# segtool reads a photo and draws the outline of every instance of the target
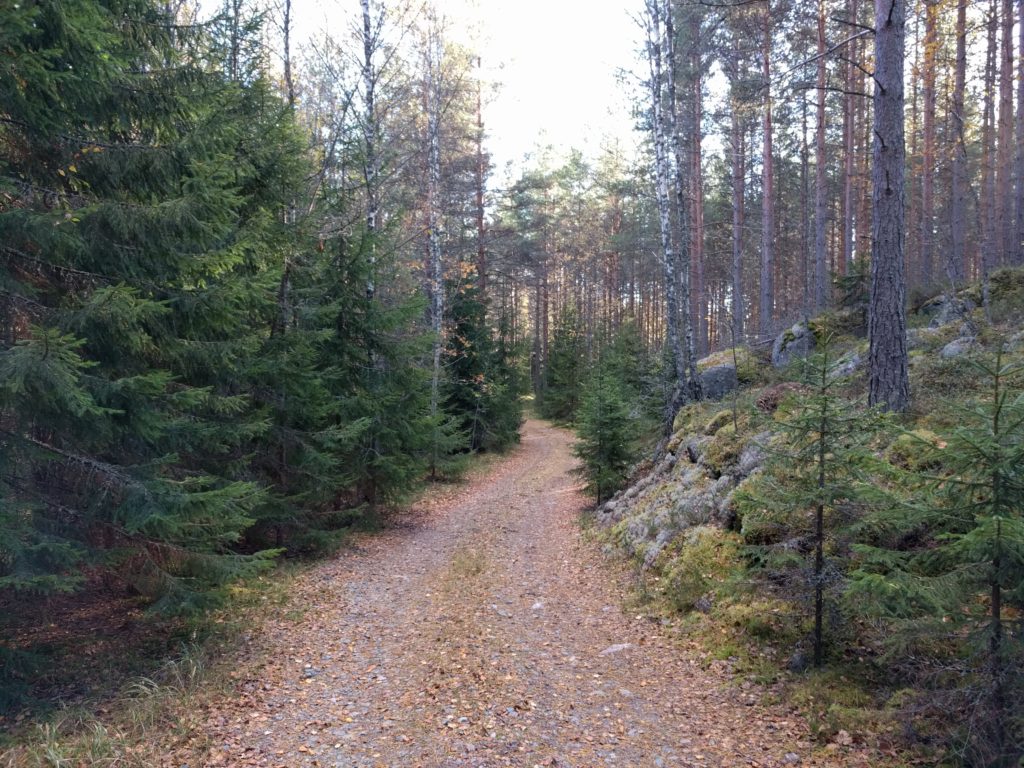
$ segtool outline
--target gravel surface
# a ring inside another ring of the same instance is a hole
[[[849,748],[813,757],[805,724],[790,711],[762,706],[759,697],[675,645],[656,622],[622,613],[623,584],[617,571],[580,532],[578,515],[587,503],[572,475],[571,434],[532,420],[525,425],[521,447],[454,491],[432,493],[383,532],[359,538],[357,546],[300,578],[292,605],[303,612],[297,620],[269,620],[254,632],[250,659],[240,659],[237,695],[209,713],[206,736],[214,746],[206,764],[249,766],[483,767],[500,766],[712,766],[872,765]]]

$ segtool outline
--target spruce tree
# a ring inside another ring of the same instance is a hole
[[[851,598],[865,611],[887,618],[895,631],[892,639],[898,649],[916,648],[923,639],[927,648],[938,638],[946,638],[945,651],[959,648],[967,657],[973,686],[984,694],[971,701],[970,740],[977,762],[992,765],[1015,765],[1024,751],[1024,722],[1017,704],[1023,691],[1020,613],[1024,606],[1024,395],[1021,391],[1024,363],[1004,361],[1001,352],[992,359],[971,361],[989,383],[989,394],[959,410],[959,425],[944,440],[915,440],[918,467],[932,468],[907,502],[879,510],[870,521],[871,543],[859,546],[860,566],[853,576]],[[961,675],[954,685],[965,688]]]
[[[621,381],[612,371],[617,366],[610,361],[615,357],[610,349],[597,363],[584,388],[576,425],[579,440],[574,447],[574,453],[582,462],[579,472],[587,482],[587,490],[596,496],[598,503],[604,501],[623,485],[637,456],[637,416]]]
[[[226,76],[215,41],[204,28],[178,28],[162,7],[145,0],[84,0],[71,4],[45,2],[16,7],[4,31],[9,70],[3,82],[0,230],[3,253],[3,348],[0,352],[0,388],[5,456],[1,479],[6,510],[0,587],[43,592],[76,587],[84,563],[106,567],[169,611],[202,607],[227,580],[265,565],[269,554],[241,555],[231,550],[268,496],[249,475],[249,448],[267,426],[246,392],[246,380],[275,276],[275,218],[284,197],[302,180],[301,152],[265,81],[254,74],[244,83]]]
[[[562,422],[574,421],[580,403],[584,374],[584,348],[578,314],[574,308],[566,306],[561,312],[552,339],[544,377],[545,384],[540,403],[540,414],[546,418]]]
[[[449,286],[450,296],[448,301],[450,330],[446,352],[447,379],[445,389],[445,410],[460,421],[461,428],[469,437],[469,445],[472,450],[500,450],[517,439],[520,417],[519,394],[514,375],[514,364],[503,341],[496,343],[486,317],[486,308],[474,283]]]
[[[760,568],[774,579],[787,583],[795,603],[811,606],[813,666],[824,664],[826,647],[825,613],[838,605],[845,562],[849,557],[852,528],[872,494],[871,480],[879,465],[868,445],[881,425],[877,412],[865,410],[861,403],[847,400],[839,390],[845,384],[837,375],[827,339],[822,352],[806,360],[803,371],[804,390],[780,406],[775,426],[780,435],[771,447],[765,470],[738,490],[736,500],[743,519],[744,535],[751,544],[751,553]]]

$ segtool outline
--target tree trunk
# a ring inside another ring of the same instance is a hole
[[[765,92],[765,102],[763,116],[763,162],[761,276],[759,310],[759,334],[762,340],[769,338],[773,333],[774,298],[774,216],[773,139],[772,114],[771,77],[772,17],[770,3],[767,2],[764,9],[762,51],[762,70]]]
[[[982,144],[983,161],[982,176],[981,223],[983,227],[982,240],[977,266],[982,280],[982,293],[983,305],[987,315],[989,310],[988,293],[988,275],[994,262],[993,255],[997,247],[996,179],[995,166],[995,103],[994,98],[998,56],[997,51],[998,9],[997,0],[991,0],[988,18],[986,24],[986,51],[983,90],[984,97],[983,104]]]
[[[681,402],[700,399],[702,395],[696,365],[695,342],[695,330],[691,319],[692,287],[690,276],[691,262],[688,244],[690,222],[686,203],[685,154],[680,138],[680,131],[677,123],[678,107],[676,84],[676,37],[671,0],[664,0],[662,8],[664,69],[667,103],[660,112],[664,121],[662,133],[667,142],[665,149],[666,164],[674,184],[674,200],[680,228],[679,248],[677,253],[678,263],[673,272],[678,284],[677,304],[669,303],[669,308],[676,307],[682,324],[683,338],[681,344],[682,359],[677,362],[677,371],[679,392],[673,407],[673,413]],[[684,126],[688,133],[692,133],[692,126]]]
[[[906,339],[906,294],[904,252],[904,75],[905,27],[904,0],[875,0],[875,72],[873,166],[872,180],[873,238],[869,319],[869,403],[901,413],[908,408],[910,399]]]
[[[696,337],[695,351],[698,356],[706,355],[708,349],[707,298],[705,278],[704,247],[704,207],[702,153],[702,109],[703,84],[699,69],[695,74],[693,86],[694,91],[692,136],[693,140],[691,185],[693,205],[692,223],[693,241],[692,255],[693,271],[694,318],[693,323]],[[697,57],[699,66],[699,53]]]
[[[957,0],[956,43],[955,75],[952,102],[954,141],[952,164],[951,195],[951,248],[946,267],[946,279],[954,286],[962,284],[967,274],[965,244],[966,211],[967,159],[964,131],[965,85],[967,56],[966,51],[966,0]]]
[[[1024,265],[1024,0],[1018,0],[1018,56],[1016,134],[1016,154],[1015,173],[1016,195],[1016,225],[1011,261],[1017,265]]]
[[[1013,96],[1012,83],[1014,66],[1013,49],[1013,15],[1012,0],[1002,0],[1001,22],[1002,30],[999,75],[999,105],[996,172],[997,208],[996,242],[1001,264],[1008,263],[1014,250],[1014,197],[1012,178],[1014,161],[1013,142]]]
[[[734,91],[731,103],[731,142],[732,172],[731,176],[732,192],[732,327],[735,338],[734,343],[741,344],[744,338],[745,308],[743,281],[743,241],[745,194],[745,169],[746,159],[744,130],[739,112],[739,100]]]
[[[847,276],[852,272],[854,253],[854,232],[855,204],[854,181],[855,172],[856,98],[854,94],[856,69],[853,63],[855,52],[847,52],[849,60],[846,65],[845,88],[847,92],[844,96],[844,122],[843,126],[844,146],[843,195],[842,262],[842,273]],[[858,8],[857,0],[851,0],[848,6],[850,21],[856,21]]]
[[[363,170],[366,201],[366,234],[369,250],[369,272],[365,289],[367,298],[373,299],[375,294],[376,238],[379,211],[378,190],[378,174],[377,145],[376,141],[378,130],[375,97],[376,73],[373,66],[373,55],[376,44],[370,17],[369,0],[361,0],[362,18],[362,36],[363,50],[362,75],[364,90],[363,138],[364,142],[364,166]]]
[[[440,126],[442,106],[441,82],[442,62],[442,47],[435,19],[430,19],[425,51],[424,84],[428,137],[427,216],[429,262],[430,314],[432,336],[432,369],[430,406],[432,419],[438,417],[440,392],[441,364],[441,354],[443,346],[443,329],[444,295],[441,232],[441,154]]]
[[[935,167],[936,57],[938,45],[938,33],[937,26],[939,10],[937,0],[928,0],[925,4],[925,29],[923,63],[923,139],[921,181],[920,244],[921,249],[920,280],[924,287],[929,287],[933,280],[934,240],[934,183]]]
[[[486,250],[485,195],[486,160],[483,148],[484,128],[482,110],[482,59],[478,55],[477,60],[476,106],[476,148],[475,189],[477,244],[476,260],[477,284],[479,291],[479,297],[482,302],[486,302],[487,296],[487,254]]]
[[[828,286],[826,234],[827,202],[826,152],[825,141],[826,71],[825,0],[818,0],[817,37],[817,92],[815,146],[815,212],[814,305],[816,310],[822,311],[828,304]]]

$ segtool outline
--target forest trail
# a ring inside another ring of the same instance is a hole
[[[418,505],[385,532],[360,538],[356,548],[300,578],[293,604],[306,610],[298,620],[272,620],[253,634],[250,660],[239,665],[238,696],[209,714],[206,734],[213,751],[206,764],[240,766],[389,766],[396,768],[523,766],[766,766],[799,765],[867,765],[850,754],[833,753],[834,763],[811,760],[806,725],[794,714],[760,705],[757,695],[675,647],[656,623],[621,612],[622,588],[578,526],[578,514],[587,502],[572,475],[571,434],[538,421],[528,421],[520,447],[450,495]]]

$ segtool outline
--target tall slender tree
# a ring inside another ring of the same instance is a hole
[[[875,0],[875,69],[872,222],[873,239],[869,317],[869,403],[897,412],[906,411],[910,401],[906,332],[906,288],[904,254],[904,172],[905,154],[904,131],[904,91],[903,68],[905,45],[905,9],[903,0]]]

